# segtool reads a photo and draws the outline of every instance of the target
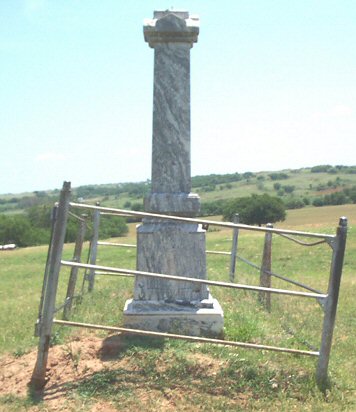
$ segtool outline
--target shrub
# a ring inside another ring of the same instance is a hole
[[[262,195],[253,195],[250,197],[239,198],[229,201],[224,209],[223,218],[228,221],[232,221],[234,214],[239,212],[240,220],[241,222],[247,224],[257,224],[259,225],[267,223],[272,223],[284,220],[286,215],[285,206],[282,200],[278,198],[264,194]]]
[[[305,204],[303,200],[299,199],[289,199],[285,204],[286,208],[289,209],[299,209],[305,207]]]
[[[295,186],[291,185],[284,185],[283,188],[286,193],[291,193],[295,190]]]
[[[14,243],[19,246],[22,247],[41,244],[44,243],[48,243],[49,239],[49,231],[39,228],[33,227],[30,222],[30,221],[26,215],[14,215],[12,216],[0,215],[0,244]]]
[[[333,167],[330,165],[318,165],[311,168],[311,173],[327,173]]]
[[[276,173],[272,173],[267,176],[269,176],[271,180],[279,180],[288,179],[288,174],[281,172],[274,172]]]
[[[324,202],[322,198],[315,198],[312,203],[314,205],[312,206],[319,207],[324,206]]]
[[[217,201],[212,201],[208,202],[206,201],[202,202],[201,207],[200,216],[223,215],[224,207],[225,207],[228,201],[226,200],[215,200]]]

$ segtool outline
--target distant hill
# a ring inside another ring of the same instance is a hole
[[[202,215],[220,214],[222,206],[231,199],[250,195],[266,193],[280,197],[289,209],[298,208],[310,205],[319,206],[334,204],[356,203],[356,166],[343,166],[319,165],[310,168],[290,169],[272,172],[262,172],[254,173],[250,172],[226,174],[214,174],[192,177],[192,191],[197,193],[202,197]],[[89,203],[99,202],[104,206],[141,210],[143,206],[143,196],[150,191],[150,180],[145,182],[92,185],[80,186],[72,189],[74,200],[82,200]],[[59,189],[47,191],[37,191],[30,193],[14,195],[0,195],[0,213],[20,213],[34,206],[52,203],[58,200]]]

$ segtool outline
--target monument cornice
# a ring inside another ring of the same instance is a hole
[[[187,43],[191,45],[197,41],[199,33],[199,19],[196,17],[190,17],[187,12],[160,11],[155,13],[153,19],[144,19],[144,38],[150,47],[154,48],[156,44],[165,43]]]

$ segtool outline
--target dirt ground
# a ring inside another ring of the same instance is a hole
[[[104,339],[94,336],[79,336],[68,343],[50,348],[46,378],[47,382],[43,390],[34,396],[40,402],[27,405],[20,410],[33,412],[46,411],[70,411],[111,412],[120,410],[108,401],[97,401],[93,399],[84,404],[80,399],[73,399],[69,394],[71,384],[75,384],[89,378],[94,374],[103,370],[118,369],[127,370],[128,375],[133,372],[133,364],[125,357],[121,358],[116,356],[123,348],[121,335],[114,335]],[[0,397],[13,396],[25,399],[29,393],[29,384],[38,352],[34,350],[20,357],[10,355],[0,356]],[[162,391],[148,391],[143,387],[135,389],[135,397],[139,398],[140,405],[152,405],[144,410],[171,411],[177,410],[177,406],[184,397],[179,388],[170,388],[162,397]],[[193,354],[195,360],[209,366],[209,374],[215,375],[222,365],[222,362],[203,354]],[[0,403],[0,412],[7,411],[6,406]],[[247,401],[241,398],[240,403]],[[152,409],[153,401],[156,406]],[[11,411],[17,410],[12,406]],[[159,371],[160,365],[156,365]],[[190,410],[184,408],[178,410]]]
[[[109,366],[114,367],[113,363],[118,364],[123,367],[124,360],[107,363],[111,352],[118,350],[117,345],[118,340],[108,339],[104,340],[94,336],[88,337],[81,337],[67,344],[55,346],[50,349],[47,374],[46,378],[47,382],[43,392],[38,394],[43,400],[40,407],[35,405],[28,410],[34,411],[39,410],[43,410],[43,405],[47,405],[44,410],[57,411],[72,410],[71,406],[65,407],[68,402],[66,395],[68,384],[82,380],[103,369]],[[13,395],[20,397],[26,397],[29,390],[28,384],[30,380],[36,359],[37,352],[36,350],[19,357],[15,357],[11,355],[7,355],[0,358],[0,396]],[[117,410],[108,403],[103,402],[93,405],[91,411],[95,412],[104,411],[115,411]]]

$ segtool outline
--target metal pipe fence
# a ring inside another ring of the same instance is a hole
[[[127,275],[137,275],[156,278],[179,281],[186,281],[198,284],[205,284],[207,285],[225,287],[235,289],[240,289],[252,291],[257,291],[303,297],[316,298],[327,298],[326,294],[288,290],[240,284],[227,282],[217,281],[179,276],[132,270],[124,268],[117,268],[105,266],[84,264],[62,260],[61,263],[64,266],[97,270],[114,274]]]
[[[265,227],[253,226],[237,223],[214,221],[196,218],[191,218],[143,212],[126,210],[85,204],[80,203],[70,202],[71,207],[88,210],[96,210],[114,215],[129,216],[133,216],[143,218],[152,218],[156,221],[160,219],[179,222],[194,223],[200,224],[209,227],[210,225],[220,227],[235,229],[241,229],[249,231],[279,233],[283,234],[316,238],[333,240],[336,237],[333,235],[299,231],[294,230],[270,228]]]
[[[36,325],[36,330],[39,340],[37,359],[31,381],[36,388],[44,386],[50,338],[53,324],[123,332],[142,335],[156,336],[225,345],[292,353],[303,355],[317,356],[316,381],[321,390],[328,388],[328,369],[343,263],[347,232],[347,218],[341,218],[335,235],[323,234],[273,228],[271,224],[266,227],[249,226],[239,223],[237,216],[233,223],[221,222],[116,209],[70,202],[70,182],[65,182],[62,189],[56,213],[54,213],[51,239],[45,271],[38,318]],[[271,294],[275,294],[316,299],[323,303],[324,315],[320,351],[306,351],[290,348],[281,348],[272,346],[241,342],[236,342],[172,334],[88,324],[67,321],[74,298],[75,286],[79,269],[85,269],[83,281],[89,280],[89,291],[93,290],[95,275],[127,276],[134,277],[138,275],[168,280],[185,281],[213,286],[257,292],[259,301],[269,312],[271,308]],[[166,220],[201,224],[206,228],[210,225],[232,229],[233,233],[232,248],[231,252],[212,252],[231,256],[230,269],[230,282],[226,282],[161,274],[97,265],[97,245],[121,246],[133,248],[137,245],[120,245],[109,242],[99,242],[99,232],[100,214],[143,217],[152,221]],[[326,242],[333,250],[327,294],[301,283],[272,272],[272,234],[280,235],[303,246],[312,246]],[[262,261],[260,267],[237,254],[238,236],[240,230],[254,231],[265,233]],[[68,215],[75,216],[80,224],[72,261],[63,260],[62,255]],[[235,283],[235,267],[237,258],[260,271],[260,287]],[[88,263],[80,263],[87,219],[85,215],[80,216],[73,214],[70,208],[84,209],[93,211],[93,235],[90,245],[90,252],[88,256]],[[66,266],[71,268],[65,303],[57,308],[55,306],[59,275],[61,266]],[[273,276],[308,290],[308,292],[273,288],[270,281]],[[322,239],[312,243],[300,241],[293,236]],[[65,320],[56,320],[53,315],[63,308]]]

